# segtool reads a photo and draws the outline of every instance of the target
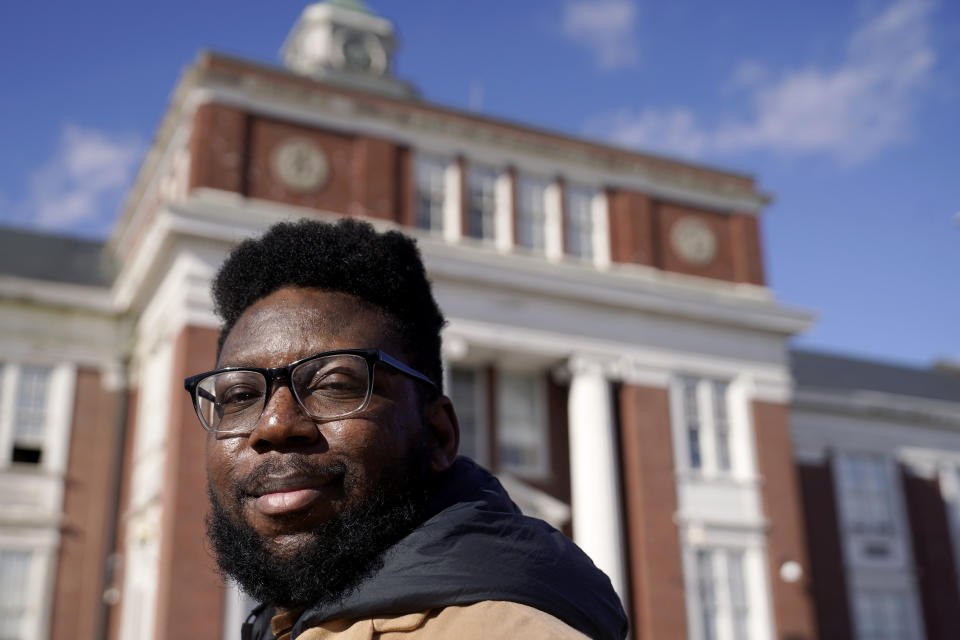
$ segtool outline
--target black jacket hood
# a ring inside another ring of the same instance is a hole
[[[336,603],[320,603],[306,610],[293,628],[292,639],[304,630],[328,620],[403,614],[488,600],[512,601],[533,607],[555,616],[595,640],[623,639],[627,632],[627,618],[610,581],[572,541],[545,522],[522,515],[496,478],[467,458],[461,457],[439,482],[430,503],[426,521],[385,553],[382,567],[355,590]],[[259,638],[258,630],[269,630],[269,614],[273,608],[257,608],[252,638]]]

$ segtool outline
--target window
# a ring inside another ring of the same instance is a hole
[[[503,372],[497,376],[497,437],[499,466],[503,470],[529,476],[543,476],[547,474],[549,447],[545,411],[545,394],[541,377],[535,374]]]
[[[682,418],[687,447],[687,463],[691,469],[722,473],[731,473],[734,467],[732,453],[731,425],[729,415],[729,383],[725,381],[686,377],[681,378]]]
[[[27,599],[31,554],[26,551],[0,550],[0,640],[25,640],[24,629],[28,603]]]
[[[853,532],[867,534],[892,535],[894,528],[891,495],[892,489],[885,460],[879,456],[846,454],[839,457],[839,479],[846,527]]]
[[[717,636],[717,605],[715,589],[716,585],[713,568],[713,557],[709,551],[699,550],[696,554],[697,576],[697,590],[699,597],[700,611],[703,629],[703,640],[714,640]]]
[[[727,399],[728,383],[721,381],[712,381],[710,385],[711,395],[711,404],[713,412],[713,425],[716,442],[716,462],[718,471],[731,471],[729,425],[727,410]]]
[[[460,427],[460,442],[459,453],[473,459],[482,465],[489,465],[488,446],[487,388],[484,370],[453,367],[450,371],[450,391]]]
[[[44,367],[20,366],[14,410],[13,444],[12,461],[32,464],[40,464],[46,432],[48,396],[50,369]]]
[[[48,431],[52,411],[51,392],[53,373],[52,368],[14,363],[0,363],[0,429],[9,445],[7,450],[0,453],[0,464],[11,463],[37,465],[43,464],[44,446],[49,437]]]
[[[415,224],[419,228],[439,231],[443,229],[446,195],[446,184],[449,161],[441,157],[429,155],[418,155],[416,161],[416,187],[417,191]]]
[[[698,380],[691,378],[685,378],[682,383],[683,387],[683,402],[685,425],[688,443],[688,460],[691,468],[698,469],[702,468],[701,445],[701,426],[698,395]]]
[[[495,371],[494,398],[489,397],[488,367],[453,366],[450,370],[450,392],[460,426],[460,453],[472,458],[482,465],[490,465],[491,429],[494,433],[496,452],[496,471],[505,471],[529,477],[544,477],[549,471],[549,449],[545,385],[541,374],[504,371]],[[491,414],[491,399],[494,408]]]
[[[565,190],[564,223],[566,252],[570,255],[586,259],[593,258],[593,202],[595,194],[594,190],[583,187],[568,185]]]
[[[485,240],[493,240],[495,236],[496,194],[497,172],[490,168],[475,166],[471,166],[468,171],[468,193],[466,231],[466,235],[470,237]]]
[[[516,240],[516,244],[521,247],[540,251],[544,250],[545,244],[546,212],[546,201],[549,182],[545,180],[522,175],[517,182]]]
[[[908,598],[907,592],[891,590],[877,591],[861,591],[855,595],[855,611],[856,639],[861,640],[909,640],[913,638],[911,608]]]
[[[698,615],[703,640],[716,640],[720,638],[728,638],[732,640],[750,640],[750,610],[748,600],[743,551],[737,550],[709,549],[698,549],[695,554],[696,589],[699,610]]]
[[[749,612],[744,573],[744,558],[742,552],[730,552],[727,556],[729,593],[733,635],[734,640],[746,640],[749,636],[748,626]]]

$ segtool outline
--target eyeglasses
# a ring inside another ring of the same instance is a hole
[[[214,370],[185,378],[184,387],[191,396],[199,420],[206,430],[224,435],[247,434],[253,431],[278,380],[285,380],[295,399],[307,415],[314,419],[332,419],[350,416],[366,409],[372,395],[375,364],[383,363],[436,389],[436,384],[426,376],[379,349],[354,349],[319,353],[278,368],[232,367]]]

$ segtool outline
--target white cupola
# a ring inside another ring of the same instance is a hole
[[[372,13],[362,0],[327,0],[306,6],[282,47],[281,54],[285,66],[294,72],[324,81],[387,94],[396,97],[416,97],[416,89],[392,76],[392,61],[396,43],[393,24],[388,20]]]

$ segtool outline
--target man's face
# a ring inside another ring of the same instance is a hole
[[[254,431],[243,436],[207,436],[207,465],[209,489],[215,512],[210,531],[223,568],[231,574],[231,561],[224,562],[215,526],[229,527],[234,533],[218,536],[224,539],[240,533],[254,541],[259,551],[269,556],[266,561],[284,565],[312,555],[326,555],[325,547],[345,541],[324,540],[324,532],[345,530],[329,527],[344,520],[375,518],[390,508],[391,497],[410,487],[411,479],[422,484],[427,474],[429,431],[423,425],[415,384],[409,377],[384,366],[377,366],[372,400],[364,411],[348,418],[317,422],[306,416],[285,384],[273,389]],[[242,366],[276,368],[322,351],[357,348],[379,348],[402,359],[404,355],[390,337],[392,331],[385,315],[350,295],[313,289],[284,288],[251,306],[239,319],[224,343],[217,367]],[[352,523],[354,529],[383,528],[383,524]],[[357,544],[383,544],[369,541]]]

